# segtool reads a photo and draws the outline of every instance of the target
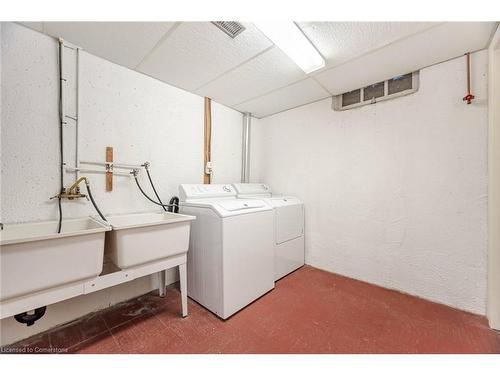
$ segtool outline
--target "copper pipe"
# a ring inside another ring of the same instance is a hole
[[[462,99],[468,103],[466,104],[471,104],[473,99],[475,98],[473,94],[472,96],[471,89],[471,71],[470,56],[470,52],[468,52],[467,54],[466,52],[467,70],[467,95]]]

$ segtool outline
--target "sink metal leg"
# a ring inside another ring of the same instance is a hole
[[[158,284],[159,296],[161,297],[165,297],[166,295],[166,270],[163,270],[158,272]]]
[[[182,312],[182,317],[186,317],[188,315],[187,296],[187,274],[186,263],[182,263],[184,264],[179,265],[180,287],[181,296]]]

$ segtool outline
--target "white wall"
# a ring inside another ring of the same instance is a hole
[[[243,117],[242,113],[236,111],[212,101],[212,135],[211,154],[213,169],[211,182],[216,184],[227,183],[232,183],[240,181],[241,177],[242,147],[242,133]]]
[[[488,260],[488,304],[487,313],[490,326],[500,331],[500,108],[499,104],[500,100],[500,27],[498,27],[489,47],[489,78],[488,82],[489,96],[489,114],[488,112],[489,124],[488,134],[489,142],[489,156],[488,160],[489,178],[489,205],[488,209],[489,239],[488,243],[489,247]]]
[[[306,262],[316,267],[477,313],[485,315],[487,252],[487,51],[472,54],[474,104],[466,105],[462,100],[466,90],[465,56],[420,71],[420,90],[415,94],[343,112],[334,112],[328,99],[262,119],[253,121],[251,180],[267,182],[275,191],[299,196],[306,204]]]
[[[178,192],[179,183],[201,183],[203,174],[203,144],[204,110],[203,98],[86,53],[81,53],[81,65],[80,160],[104,161],[106,146],[114,146],[114,162],[133,163],[150,161],[152,175],[160,195],[166,201]],[[6,223],[58,219],[57,202],[48,199],[59,191],[59,146],[57,41],[49,37],[13,23],[2,23],[2,43],[1,192],[1,222]],[[1,321],[1,339],[3,345],[73,319],[86,313],[147,292],[155,288],[155,277],[146,277],[117,287],[49,306],[46,316],[31,327],[22,326],[10,318]],[[241,158],[242,114],[213,102],[213,157],[215,182],[228,182],[239,179]],[[141,195],[131,178],[115,177],[113,192],[106,193],[104,175],[89,174],[96,201],[105,214],[158,210]],[[63,202],[64,218],[94,215],[93,207],[83,200],[78,202]],[[69,156],[74,150],[74,144],[64,144]],[[169,272],[168,277],[172,283],[176,277],[176,272]],[[146,177],[142,176],[143,185],[150,191]],[[72,115],[73,107],[68,102],[67,113]],[[74,175],[68,174],[67,181],[74,179]],[[67,135],[72,131],[69,123]],[[67,163],[74,160],[68,156]]]

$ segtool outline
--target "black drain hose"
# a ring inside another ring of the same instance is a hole
[[[145,168],[146,170],[147,175],[150,182],[152,188],[156,197],[157,197],[158,201],[162,206],[162,207],[166,212],[167,210],[167,208],[163,204],[156,190],[151,178],[150,173],[148,168]],[[169,209],[172,207],[168,207]],[[171,201],[170,204],[172,203]]]
[[[104,216],[101,212],[96,203],[94,199],[91,190],[90,185],[86,180],[86,188],[88,193],[89,199],[90,197],[91,202],[99,215],[103,221],[107,222],[106,218]]]
[[[173,204],[165,205],[162,203],[157,202],[155,201],[147,195],[141,187],[139,183],[136,175],[134,175],[134,178],[137,185],[142,194],[150,201],[155,204],[161,206],[165,209],[165,207],[169,208],[169,210],[171,213],[170,208],[176,209],[176,207],[178,211],[178,204]]]
[[[179,199],[177,196],[173,196],[170,200],[169,204],[173,206],[174,207],[169,207],[169,212],[179,213]]]

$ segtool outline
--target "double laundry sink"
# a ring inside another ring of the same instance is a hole
[[[1,232],[0,269],[0,299],[1,303],[39,294],[64,285],[83,283],[98,277],[102,273],[105,254],[119,269],[124,270],[142,265],[152,264],[188,252],[190,223],[195,217],[168,212],[157,212],[109,216],[106,223],[89,217],[85,218],[63,220],[61,232],[57,233],[58,221],[52,221],[5,225]]]

